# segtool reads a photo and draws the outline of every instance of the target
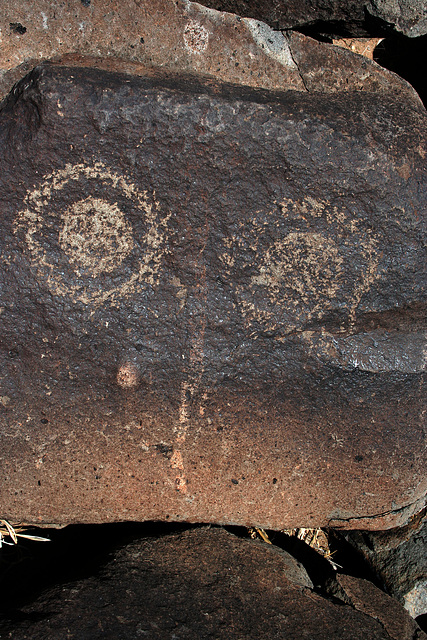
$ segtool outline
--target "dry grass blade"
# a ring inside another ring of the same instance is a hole
[[[50,539],[39,536],[30,535],[26,534],[17,534],[17,536],[23,538],[28,539],[34,541],[50,541]]]
[[[18,538],[23,538],[28,539],[34,541],[50,541],[49,538],[45,538],[40,536],[36,536],[24,533],[26,529],[25,527],[18,525],[14,525],[10,524],[7,520],[0,519],[0,549],[3,543],[6,544],[18,544]],[[5,537],[9,537],[13,542],[6,542]]]
[[[335,563],[332,558],[333,553],[330,549],[327,534],[322,529],[300,528],[296,528],[298,529],[284,530],[282,532],[289,536],[295,536],[312,548],[326,559],[332,565],[335,570],[338,567],[342,568],[339,564]]]
[[[268,537],[268,536],[264,530],[264,529],[259,528],[255,527],[255,530],[258,534],[266,543],[271,544],[272,544]]]
[[[17,535],[15,530],[11,524],[8,521],[4,520],[0,520],[1,525],[5,528],[5,531],[1,531],[2,535],[6,534],[6,536],[9,536],[12,540],[14,544],[17,544]]]
[[[269,539],[267,534],[264,529],[256,527],[255,527],[248,529],[249,534],[252,539],[257,539],[257,537],[259,537],[265,542],[269,544],[273,544],[272,543]]]

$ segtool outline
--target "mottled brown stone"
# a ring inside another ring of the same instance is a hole
[[[0,319],[0,453],[2,517],[30,522],[53,523],[162,519],[260,525],[265,527],[328,526],[379,528],[400,524],[425,504],[425,277],[425,112],[417,101],[392,101],[390,95],[363,91],[322,94],[268,92],[152,73],[147,79],[89,68],[41,65],[14,90],[0,113],[1,290]]]
[[[14,621],[0,623],[1,637],[17,640],[56,640],[60,638],[122,639],[147,638],[151,640],[183,640],[204,639],[250,640],[257,637],[273,640],[309,638],[316,640],[425,640],[426,636],[400,605],[366,581],[344,576],[338,577],[351,606],[334,602],[314,592],[310,579],[302,566],[289,554],[264,543],[239,539],[223,530],[202,528],[159,538],[147,538],[135,541],[114,552],[108,563],[95,575],[52,587],[43,593],[34,601],[13,612]]]
[[[425,640],[427,637],[425,633],[421,631],[417,624],[403,607],[398,605],[397,601],[380,590],[367,580],[345,575],[337,575],[337,581],[343,591],[345,600],[358,611],[378,621],[391,639],[396,640]]]
[[[5,97],[12,85],[42,60],[82,55],[101,58],[103,65],[113,70],[117,65],[133,74],[146,75],[147,70],[159,67],[169,72],[210,76],[220,81],[267,89],[334,91],[340,86],[348,90],[391,90],[392,84],[396,93],[404,93],[409,100],[408,84],[375,64],[330,45],[325,45],[298,34],[284,34],[256,20],[213,10],[185,0],[105,0],[86,4],[75,0],[56,2],[37,0],[29,3],[24,0],[16,0],[12,3],[0,3],[0,97]],[[301,42],[305,51],[301,56]]]

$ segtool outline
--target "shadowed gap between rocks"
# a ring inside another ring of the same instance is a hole
[[[61,529],[34,528],[27,530],[29,534],[49,538],[51,542],[37,542],[21,539],[17,545],[3,547],[0,551],[0,588],[3,595],[0,605],[0,614],[11,621],[20,617],[19,608],[32,600],[49,587],[96,575],[109,559],[114,551],[140,538],[166,536],[189,529],[200,529],[207,525],[201,524],[147,522],[143,523],[129,522],[116,524],[92,525],[70,525]],[[326,585],[336,572],[325,558],[306,543],[294,536],[289,536],[282,532],[266,530],[266,534],[273,545],[289,553],[303,565],[313,583],[315,591],[327,598]],[[339,572],[369,580],[386,592],[384,585],[349,543],[334,536],[331,548],[334,560],[342,567]],[[239,526],[224,526],[225,530],[240,538],[251,539],[250,530]]]
[[[374,61],[408,81],[417,92],[426,107],[427,105],[427,86],[426,82],[427,74],[427,35],[416,38],[409,38],[398,35],[388,36],[381,42],[377,46],[374,51]]]
[[[107,564],[120,557],[120,550],[140,541],[162,539],[167,545],[169,537],[173,545],[186,532],[204,535],[210,530],[226,531],[242,541],[251,538],[250,531],[244,527],[229,526],[225,527],[198,525],[129,522],[120,524],[98,525],[71,525],[63,529],[33,529],[31,533],[51,538],[51,543],[37,543],[24,540],[17,546],[2,548],[0,555],[0,586],[3,595],[0,610],[0,637],[14,637],[15,629],[24,638],[33,625],[46,622],[49,628],[53,617],[58,615],[61,600],[47,598],[42,608],[31,606],[44,593],[74,593],[73,587],[85,580],[99,581],[101,590],[103,581],[111,579],[104,574]],[[283,550],[295,558],[304,568],[313,584],[313,592],[339,608],[346,606],[340,596],[340,588],[336,575],[352,576],[373,582],[379,589],[383,585],[350,545],[345,544],[339,537],[334,537],[335,547],[331,548],[335,562],[342,562],[342,568],[335,572],[325,558],[299,539],[277,531],[266,532],[274,548],[258,540],[255,544],[266,550]],[[171,610],[170,614],[180,620],[180,606],[178,602],[176,612]],[[159,557],[159,577],[165,569]],[[423,616],[419,617],[420,628],[425,628]],[[142,561],[141,570],[146,571],[145,565]],[[190,591],[195,585],[189,584]],[[127,587],[123,583],[123,593]],[[171,574],[172,581],[177,578]],[[136,566],[131,569],[135,574]]]
[[[0,606],[0,616],[12,622],[21,619],[20,607],[36,598],[42,591],[53,586],[90,577],[97,574],[109,559],[113,551],[140,537],[159,537],[199,526],[176,523],[130,523],[95,525],[72,525],[59,529],[33,528],[26,530],[29,534],[49,538],[51,542],[36,542],[20,538],[18,545],[3,546],[0,552],[0,588],[3,594]]]

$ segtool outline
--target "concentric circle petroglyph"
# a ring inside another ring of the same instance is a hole
[[[260,213],[240,225],[236,233],[224,239],[224,250],[220,256],[228,280],[234,290],[235,297],[248,325],[269,331],[278,329],[287,332],[300,328],[313,318],[320,318],[333,308],[336,300],[340,299],[341,311],[345,300],[345,310],[350,320],[354,317],[356,309],[364,293],[368,291],[377,276],[376,240],[369,230],[361,230],[359,222],[349,212],[332,205],[327,201],[307,197],[300,200],[285,199],[278,205],[279,211]]]
[[[123,298],[133,293],[137,287],[152,286],[157,283],[166,240],[167,224],[170,214],[163,214],[154,193],[139,190],[127,177],[114,172],[103,164],[99,162],[92,165],[81,164],[69,165],[46,176],[38,187],[28,192],[24,201],[25,207],[18,215],[15,225],[15,233],[24,240],[32,267],[41,283],[45,284],[53,295],[67,297],[72,301],[90,305],[98,305],[106,302],[115,305]]]

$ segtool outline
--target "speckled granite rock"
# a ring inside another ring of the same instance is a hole
[[[1,291],[0,336],[0,451],[2,516],[27,522],[54,523],[160,519],[247,524],[279,529],[303,525],[380,528],[401,524],[425,504],[425,274],[425,111],[410,91],[400,102],[394,94],[361,90],[311,94],[304,91],[270,92],[150,72],[146,78],[92,69],[47,64],[36,69],[10,96],[0,113]]]
[[[315,640],[425,640],[426,636],[400,605],[367,582],[346,576],[339,577],[351,606],[335,603],[315,593],[304,569],[287,553],[264,543],[243,540],[218,529],[199,529],[155,539],[149,538],[133,542],[117,551],[98,575],[55,587],[43,593],[38,599],[14,612],[16,623],[0,623],[1,637],[17,640],[104,639],[132,639],[141,637],[153,640],[179,640],[207,639],[248,640],[257,637],[292,640],[308,637]]]
[[[427,5],[425,0],[400,0],[397,2],[394,0],[369,0],[366,6],[369,13],[395,29],[396,31],[400,32],[409,37],[418,37],[427,34]]]

